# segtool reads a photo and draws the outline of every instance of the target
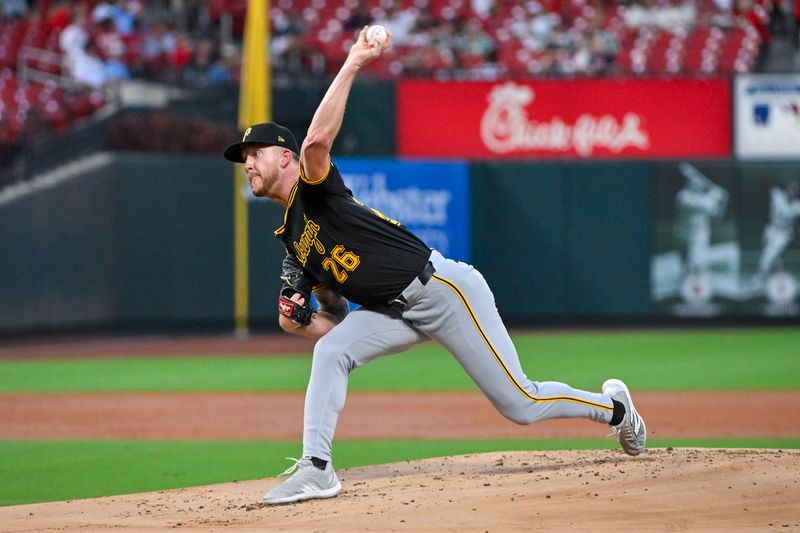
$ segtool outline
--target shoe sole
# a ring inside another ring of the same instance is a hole
[[[337,485],[329,489],[302,493],[282,498],[272,499],[267,499],[266,497],[263,499],[264,503],[271,505],[293,503],[313,499],[325,499],[335,497],[341,493],[342,487],[340,481]]]

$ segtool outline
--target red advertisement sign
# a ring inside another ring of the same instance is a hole
[[[399,154],[403,156],[444,157],[631,158],[686,157],[728,157],[732,151],[731,116],[731,90],[728,80],[593,80],[547,81],[457,82],[406,81],[399,84],[397,132]]]

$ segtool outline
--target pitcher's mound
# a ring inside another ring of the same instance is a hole
[[[152,493],[0,508],[0,531],[107,531],[118,527],[127,531],[176,529],[196,531],[505,531],[590,529],[594,531],[617,530],[790,530],[800,528],[800,450],[651,449],[635,459],[616,451],[564,451],[489,453],[340,470],[344,491],[338,498],[268,508],[259,503],[264,492],[279,482],[275,479],[241,482]]]

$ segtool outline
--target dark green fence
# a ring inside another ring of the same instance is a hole
[[[487,163],[473,165],[471,175],[473,231],[472,248],[473,261],[493,287],[498,306],[503,316],[516,320],[543,318],[563,319],[589,317],[641,317],[649,313],[649,263],[650,221],[648,166],[643,164],[520,163],[510,164]]]
[[[189,328],[194,331],[233,326],[233,167],[220,157],[113,154],[100,166],[18,197],[0,201],[0,334],[13,335],[28,332],[82,328]],[[640,321],[679,315],[687,306],[680,299],[679,256],[673,236],[675,195],[683,182],[676,163],[630,162],[489,163],[471,165],[471,259],[491,284],[502,316],[511,323],[614,321]],[[735,317],[793,317],[798,307],[768,283],[755,294],[744,293],[762,254],[762,233],[768,222],[771,191],[800,177],[792,164],[759,165],[730,162],[697,163],[697,167],[731,192],[726,215],[712,226],[709,271],[713,287],[724,289],[732,278],[742,297],[720,303],[710,299],[711,310],[735,306]],[[275,307],[282,247],[272,233],[282,223],[283,209],[269,202],[250,202],[250,317],[253,327],[276,328]],[[775,264],[796,277],[799,256],[794,238]],[[744,271],[730,271],[734,260]]]
[[[114,155],[107,164],[36,192],[0,204],[0,332],[141,325],[148,326],[231,324],[232,294],[232,194],[230,165],[216,158],[145,155]]]

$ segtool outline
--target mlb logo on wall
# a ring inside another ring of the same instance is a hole
[[[735,121],[736,155],[741,158],[800,158],[800,75],[754,75],[736,77]]]
[[[756,104],[753,108],[753,120],[756,125],[760,125],[767,126],[769,122],[769,114],[770,110],[769,105],[760,104]]]

